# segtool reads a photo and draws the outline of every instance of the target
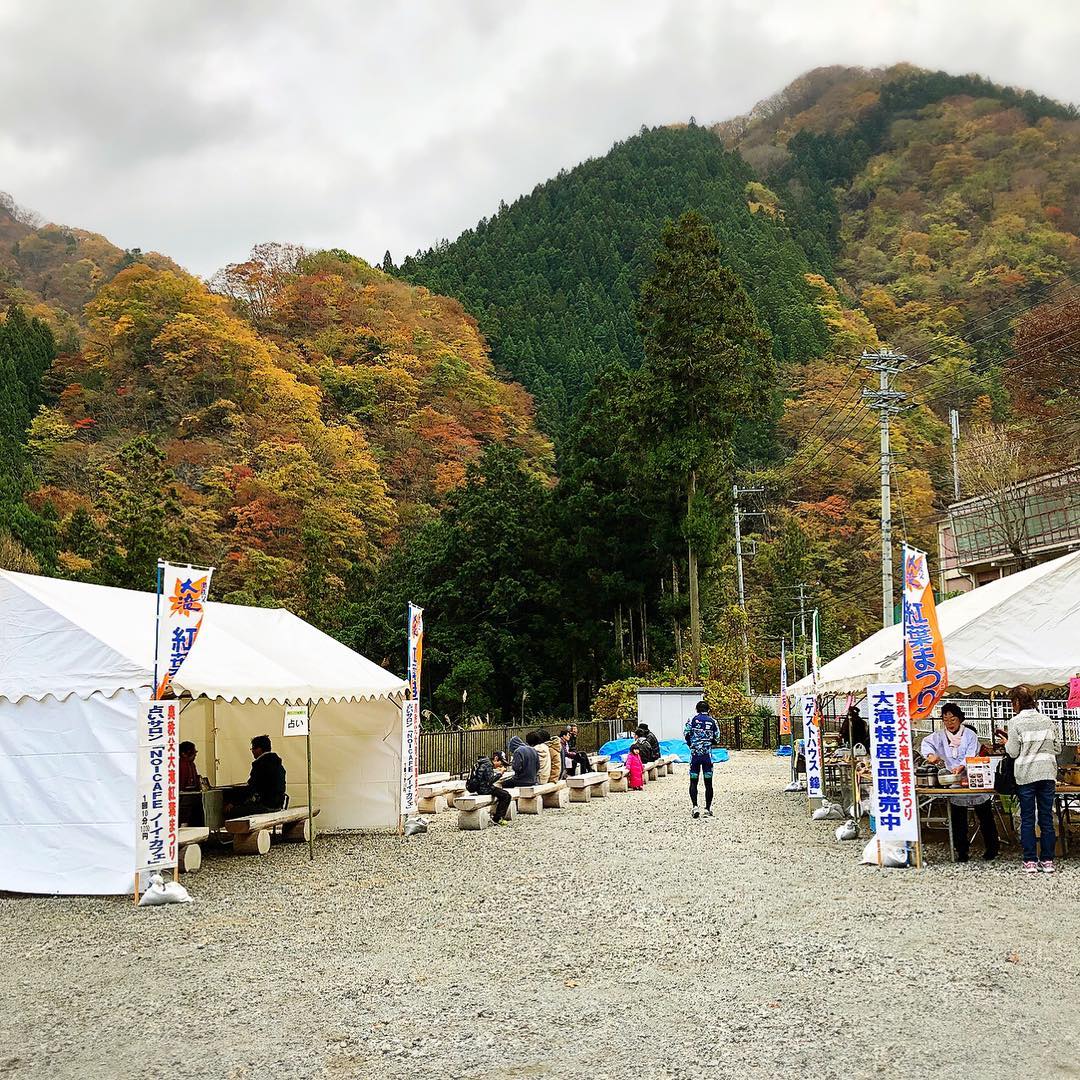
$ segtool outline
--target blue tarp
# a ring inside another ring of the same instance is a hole
[[[690,763],[690,753],[687,743],[681,739],[660,741],[661,754],[664,756],[677,755],[679,762]],[[608,755],[611,761],[622,762],[634,740],[628,739],[617,739],[604,744],[600,749],[601,754]],[[712,751],[712,758],[714,762],[723,762],[728,760],[729,756],[728,750],[724,748],[717,748]]]
[[[785,756],[790,757],[792,753],[792,749],[790,745],[782,745],[776,749],[775,756]]]

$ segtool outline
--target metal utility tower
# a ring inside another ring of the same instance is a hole
[[[740,496],[747,494],[763,494],[764,488],[740,488],[736,483],[733,487],[735,544],[736,554],[739,604],[744,616],[742,632],[743,647],[744,684],[748,698],[751,696],[748,635],[747,629],[743,566],[743,555],[741,522],[743,517],[764,516],[758,513],[741,511]]]
[[[879,387],[875,390],[863,390],[863,400],[867,406],[878,411],[881,434],[881,506],[880,510],[882,542],[881,553],[883,616],[883,627],[893,626],[893,563],[892,554],[889,419],[890,415],[899,411],[907,395],[891,387],[890,380],[897,375],[908,358],[888,350],[880,350],[875,353],[864,351],[861,358],[869,370],[879,373]]]

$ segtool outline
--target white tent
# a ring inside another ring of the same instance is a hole
[[[1062,687],[1080,670],[1080,552],[1075,552],[983,586],[937,605],[937,613],[945,645],[950,687],[954,692],[1001,691],[1023,683],[1039,689]],[[821,668],[818,681],[819,694],[863,693],[868,684],[902,682],[902,625],[882,629]],[[790,688],[793,696],[811,693],[811,679],[803,679]]]
[[[0,571],[0,891],[115,894],[132,891],[136,824],[135,766],[136,746],[135,706],[152,693],[155,595]],[[173,681],[182,702],[181,737],[196,743],[200,770],[214,783],[243,782],[250,768],[249,741],[256,734],[268,734],[286,766],[291,803],[308,803],[304,738],[282,739],[283,704],[312,702],[312,794],[323,829],[394,827],[399,807],[401,715],[404,682],[288,612],[210,603],[195,647]]]

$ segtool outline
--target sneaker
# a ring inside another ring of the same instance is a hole
[[[1023,872],[1027,874],[1034,874],[1038,872],[1039,868],[1039,864],[1035,861],[1023,861],[1022,868]]]
[[[710,818],[714,816],[713,812],[710,807],[705,810],[705,816]]]
[[[1038,868],[1041,873],[1052,874],[1056,872],[1055,864],[1053,860],[1039,861]]]
[[[692,808],[692,817],[697,820],[700,816],[700,812],[697,806]]]
[[[499,826],[504,826],[509,824],[509,821],[505,818],[498,819],[493,819],[492,823]]]

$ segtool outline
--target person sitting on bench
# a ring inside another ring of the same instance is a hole
[[[651,731],[647,724],[641,723],[635,733],[641,756],[642,762],[646,764],[659,761],[662,755],[658,739]]]
[[[577,775],[579,769],[582,774],[589,773],[592,769],[587,753],[577,751],[576,747],[577,725],[571,725],[562,729],[561,736],[563,747],[564,772],[566,776]]]
[[[490,795],[494,801],[495,807],[490,816],[493,824],[506,824],[505,816],[513,797],[500,783],[499,776],[510,776],[502,752],[496,751],[490,759],[482,755],[477,759],[466,782],[466,792],[477,795]]]
[[[512,755],[511,765],[514,775],[513,786],[534,786],[538,783],[539,756],[534,746],[527,743],[517,735],[510,739],[509,748]]]
[[[200,778],[195,761],[197,749],[193,742],[184,740],[179,744],[179,788],[181,792],[197,792],[201,790]]]
[[[286,771],[279,756],[273,752],[270,738],[266,735],[259,735],[251,740],[251,752],[254,760],[244,795],[240,802],[226,808],[225,813],[228,818],[247,817],[257,814],[272,812],[284,808],[286,792]]]

